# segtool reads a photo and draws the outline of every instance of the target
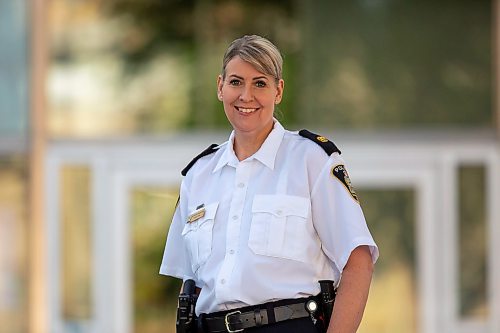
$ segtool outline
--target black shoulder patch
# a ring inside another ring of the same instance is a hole
[[[357,195],[353,187],[345,166],[341,164],[340,164],[333,166],[331,171],[332,175],[336,177],[343,185],[347,190],[355,201],[359,203],[359,200]]]
[[[219,149],[217,144],[211,144],[211,145],[194,158],[192,160],[181,172],[182,176],[186,176],[187,173],[190,169],[199,159],[203,157],[211,154],[215,152]]]
[[[333,142],[324,137],[304,129],[303,129],[298,132],[301,136],[311,140],[316,143],[323,148],[328,155],[332,155],[334,152],[338,152],[340,154],[341,152]]]

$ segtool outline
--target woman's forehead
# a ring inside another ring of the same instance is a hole
[[[258,77],[267,78],[271,78],[272,76],[267,74],[260,71],[252,64],[242,59],[238,56],[233,57],[228,63],[226,67],[226,72],[227,76],[250,77],[254,78]]]

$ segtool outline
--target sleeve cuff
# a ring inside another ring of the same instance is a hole
[[[169,276],[183,280],[184,280],[191,278],[191,279],[194,277],[190,277],[186,274],[181,269],[177,269],[169,267],[163,265],[161,266],[160,267],[159,274]]]
[[[357,238],[352,241],[351,245],[345,253],[339,258],[335,256],[331,253],[324,249],[326,254],[335,265],[339,272],[342,274],[344,268],[353,250],[360,246],[368,246],[370,250],[371,255],[373,264],[375,264],[378,259],[379,255],[379,251],[377,246],[374,242],[372,238],[362,237],[361,238]]]

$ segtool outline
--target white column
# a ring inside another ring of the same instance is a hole
[[[492,69],[493,76],[492,80],[493,98],[494,126],[495,126],[497,135],[500,137],[500,5],[499,0],[492,0],[492,49],[493,53],[492,55],[493,71]]]
[[[45,94],[44,81],[46,76],[47,60],[47,38],[45,0],[32,0],[27,2],[30,7],[29,20],[32,24],[30,28],[31,36],[31,57],[30,98],[31,102],[30,109],[30,163],[29,168],[30,172],[29,187],[30,198],[29,231],[30,244],[29,251],[29,265],[30,269],[29,282],[29,332],[34,333],[43,333],[47,332],[48,319],[46,282],[47,272],[47,263],[46,224],[44,218],[44,152],[46,136],[45,131]]]
[[[500,260],[498,260],[498,253],[500,253],[500,176],[500,147],[497,146],[490,159],[487,171],[487,210],[487,228],[489,236],[488,242],[489,246],[488,251],[488,265],[489,269],[488,284],[488,289],[490,311],[489,316],[490,322],[489,333],[500,332]]]
[[[458,164],[454,153],[446,153],[440,162],[440,180],[441,186],[439,190],[441,194],[440,220],[441,228],[440,237],[442,241],[441,249],[442,265],[439,270],[442,287],[441,293],[442,297],[440,301],[443,313],[441,331],[444,332],[452,332],[457,331],[458,309],[458,295],[457,295],[459,276],[458,257],[459,250],[458,242],[459,232],[457,223],[458,219],[457,202],[458,198],[457,173]]]
[[[500,332],[500,286],[498,282],[500,279],[500,261],[495,257],[500,251],[500,208],[498,200],[500,199],[500,114],[500,0],[492,0],[492,24],[493,74],[493,96],[494,114],[496,122],[497,143],[492,164],[488,171],[488,220],[489,242],[488,265],[490,274],[489,279],[488,291],[490,292],[490,312],[491,324],[489,332]]]
[[[416,237],[417,251],[417,262],[418,290],[420,295],[419,314],[417,318],[417,332],[436,333],[441,332],[439,328],[440,318],[440,298],[439,281],[440,279],[438,267],[440,263],[438,253],[439,241],[437,237],[437,227],[440,222],[436,213],[438,211],[437,207],[438,197],[440,194],[440,188],[438,182],[438,173],[433,169],[424,170],[419,174],[417,186],[418,191],[417,208],[417,233]]]

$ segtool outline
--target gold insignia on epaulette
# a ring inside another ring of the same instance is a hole
[[[356,193],[355,192],[348,174],[346,169],[344,165],[340,164],[339,164],[332,167],[332,172],[331,170],[332,175],[336,177],[344,186],[354,200],[359,203],[358,197]]]
[[[326,137],[322,136],[318,136],[317,138],[316,136],[316,140],[320,141],[321,142],[325,143],[329,141]]]

